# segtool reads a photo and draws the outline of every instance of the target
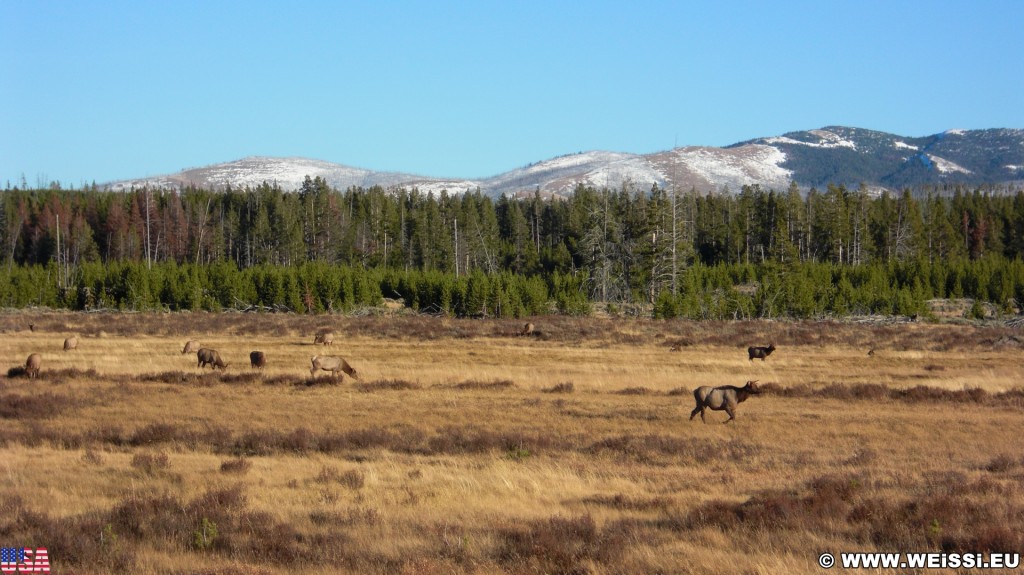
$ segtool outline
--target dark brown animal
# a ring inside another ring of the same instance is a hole
[[[345,359],[335,356],[313,356],[311,359],[312,366],[310,370],[311,378],[319,370],[327,371],[331,372],[332,376],[338,376],[339,371],[349,375],[355,379],[359,379],[357,371],[349,365]],[[342,381],[344,376],[340,376]]]
[[[77,349],[79,341],[77,336],[71,336],[73,337],[66,338],[64,342],[63,350],[66,351]]]
[[[261,351],[252,351],[250,354],[251,367],[261,369],[266,366],[266,360],[265,353]]]
[[[749,347],[748,350],[749,361],[753,361],[754,358],[764,361],[776,348],[773,343],[767,347]]]
[[[38,376],[41,364],[41,356],[37,353],[33,353],[28,356],[25,365],[25,373],[31,378],[39,377]]]
[[[520,333],[521,336],[529,336],[533,335],[535,327],[533,323],[527,322],[523,327]]]
[[[738,404],[746,400],[750,395],[760,393],[755,381],[748,381],[744,387],[730,386],[722,386],[718,387],[702,386],[694,390],[696,405],[690,416],[690,421],[700,412],[702,422],[706,423],[705,416],[705,409],[710,409],[716,411],[725,410],[729,416],[725,423],[735,419],[735,410]]]
[[[202,347],[199,341],[193,340],[189,340],[185,344],[181,353],[183,354],[190,353],[194,353],[198,351]]]
[[[218,368],[223,370],[226,369],[227,365],[221,358],[218,351],[208,348],[200,348],[197,352],[198,363],[197,367],[202,368],[209,364],[214,370]]]
[[[326,333],[317,334],[314,340],[314,344],[332,345],[334,336],[333,332],[324,332]]]

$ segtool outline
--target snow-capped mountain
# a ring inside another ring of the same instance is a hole
[[[645,190],[656,184],[664,188],[738,191],[745,185],[757,184],[766,189],[784,190],[794,181],[802,188],[835,184],[893,189],[917,185],[955,182],[968,184],[1024,182],[1024,129],[953,130],[925,137],[906,137],[858,128],[830,127],[750,140],[723,148],[691,146],[645,155],[616,152],[596,151],[565,155],[483,179],[439,179],[394,172],[378,172],[312,159],[252,157],[164,176],[108,183],[108,189],[121,190],[144,186],[171,187],[195,186],[214,189],[255,187],[267,182],[288,190],[298,190],[306,177],[321,177],[333,188],[382,186],[386,188],[415,187],[423,191],[458,193],[478,189],[491,196],[540,192],[545,196],[566,194],[579,185],[618,189],[624,186]]]

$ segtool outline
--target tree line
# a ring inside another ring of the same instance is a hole
[[[410,307],[458,315],[520,316],[548,312],[587,313],[595,302],[623,309],[644,308],[659,317],[813,317],[867,313],[921,313],[933,297],[966,297],[988,302],[1009,313],[1024,299],[1024,192],[956,187],[877,194],[833,185],[803,193],[794,185],[782,192],[747,185],[735,193],[622,188],[616,190],[579,186],[564,199],[544,199],[539,192],[494,200],[478,191],[464,194],[424,193],[416,189],[353,188],[334,190],[321,178],[307,178],[298,192],[286,192],[273,184],[227,190],[142,188],[125,191],[7,188],[0,196],[0,246],[5,264],[0,271],[0,306],[44,305],[73,308],[184,309],[256,308],[314,312],[350,310],[394,297]]]

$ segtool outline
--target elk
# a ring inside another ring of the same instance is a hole
[[[184,346],[181,353],[183,354],[190,353],[194,353],[198,351],[202,347],[199,341],[193,340],[188,340]]]
[[[39,377],[38,376],[41,364],[41,356],[37,353],[33,353],[28,356],[25,365],[25,373],[31,378]]]
[[[528,321],[523,327],[520,332],[520,336],[529,336],[533,335],[534,331],[534,324]]]
[[[209,364],[215,371],[218,367],[223,370],[226,369],[227,365],[221,358],[218,351],[208,348],[200,348],[197,352],[198,363],[197,367],[202,368]]]
[[[776,348],[773,343],[767,347],[748,347],[748,359],[752,362],[756,358],[764,361]]]
[[[351,367],[345,359],[335,356],[313,356],[311,359],[312,368],[310,369],[311,377],[315,376],[316,372],[320,370],[331,372],[332,376],[339,376],[338,372],[341,371],[355,379],[359,379],[357,371]],[[344,376],[342,374],[339,379],[343,380]]]
[[[77,349],[79,340],[77,336],[72,336],[64,340],[63,350],[66,351],[73,350]]]
[[[334,336],[333,332],[324,332],[315,336],[314,340],[314,344],[322,344],[325,346],[329,345],[333,345],[333,340]]]
[[[691,422],[699,412],[702,422],[706,423],[705,416],[705,409],[710,409],[716,411],[724,410],[728,413],[729,417],[724,423],[735,420],[735,410],[738,404],[744,401],[751,395],[760,393],[756,381],[748,381],[745,386],[739,387],[730,385],[717,387],[705,386],[698,387],[694,391],[696,406],[691,413],[690,418]]]
[[[265,353],[261,351],[252,351],[249,355],[252,368],[262,369],[266,364],[266,360]]]

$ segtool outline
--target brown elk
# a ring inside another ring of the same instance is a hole
[[[260,351],[252,351],[250,354],[250,360],[252,368],[262,369],[266,364],[266,357],[264,352]]]
[[[188,340],[184,346],[181,353],[183,354],[190,353],[194,353],[198,351],[202,347],[199,341],[193,340]]]
[[[735,419],[735,410],[738,404],[744,401],[751,395],[760,393],[756,381],[748,381],[745,386],[739,387],[730,385],[717,387],[705,386],[698,387],[694,391],[696,406],[691,413],[690,421],[699,413],[703,422],[706,423],[705,416],[705,409],[710,409],[714,411],[726,411],[729,417],[724,424]]]
[[[79,341],[77,336],[72,336],[64,340],[63,350],[66,351],[73,350],[77,349]]]
[[[225,370],[228,365],[224,363],[218,351],[208,348],[200,348],[197,352],[198,363],[197,367],[202,368],[209,364],[215,371],[218,368]]]
[[[25,365],[25,373],[31,378],[39,377],[38,376],[41,364],[41,356],[37,353],[33,353],[28,356]]]
[[[770,354],[776,350],[776,349],[773,343],[767,347],[748,347],[748,357],[749,361],[753,361],[754,358],[764,361]]]
[[[335,356],[313,356],[311,359],[312,368],[310,369],[311,377],[315,375],[318,370],[329,371],[334,376],[339,376],[338,372],[344,372],[355,379],[359,379],[357,370],[351,367],[345,359]],[[341,375],[339,379],[343,380],[345,376]]]
[[[523,326],[520,332],[520,336],[530,336],[534,334],[534,329],[535,327],[533,323],[529,322]]]
[[[334,336],[333,332],[324,332],[315,336],[314,340],[314,344],[322,344],[325,346],[329,345],[333,345],[333,340]]]

